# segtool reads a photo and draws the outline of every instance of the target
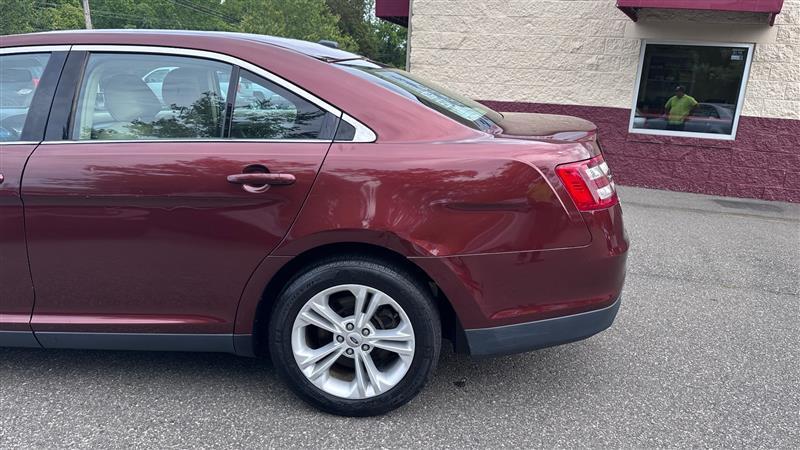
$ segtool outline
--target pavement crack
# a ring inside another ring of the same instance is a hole
[[[718,215],[738,217],[780,222],[787,223],[800,223],[800,218],[780,217],[770,216],[740,212],[724,211],[720,211],[696,208],[686,207],[672,206],[660,204],[650,204],[627,200],[622,203],[624,209],[629,207],[650,209],[680,211],[696,213],[706,215]]]
[[[723,282],[720,280],[714,280],[710,282],[693,278],[646,272],[633,271],[629,269],[626,276],[639,276],[647,278],[664,279],[683,283],[690,282],[688,283],[702,284],[711,287],[718,287],[730,289],[750,290],[778,295],[796,296],[800,295],[800,290],[792,292],[779,289],[770,289],[763,286],[751,285],[744,286],[740,285]]]

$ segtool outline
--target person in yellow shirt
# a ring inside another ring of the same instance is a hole
[[[692,97],[685,94],[685,90],[683,86],[677,86],[675,90],[675,95],[670,98],[665,104],[665,108],[667,115],[667,130],[683,131],[686,119],[697,106],[698,102]]]

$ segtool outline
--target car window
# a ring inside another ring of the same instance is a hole
[[[479,103],[422,79],[403,70],[380,66],[363,60],[342,61],[338,66],[352,74],[412,99],[416,100],[428,107],[437,111],[457,121],[473,128],[486,131],[491,129],[502,120],[502,115]]]
[[[49,59],[49,53],[40,53],[36,54],[16,54],[0,56],[0,141],[10,141],[19,140],[32,100],[42,75]]]
[[[231,125],[230,137],[237,139],[320,139],[325,125],[326,112],[306,100],[263,78],[246,71],[242,70],[236,92]]]
[[[149,54],[97,53],[90,55],[81,85],[74,121],[73,139],[86,140],[188,139],[223,137],[225,97],[221,78],[227,85],[232,67],[224,63],[189,57]]]

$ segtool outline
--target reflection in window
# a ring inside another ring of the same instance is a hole
[[[35,92],[49,59],[49,53],[40,53],[38,54],[16,54],[0,56],[0,140],[5,142],[19,140]]]
[[[456,93],[435,85],[405,71],[398,69],[383,67],[373,63],[359,60],[341,62],[340,67],[352,74],[407,97],[418,101],[428,107],[450,118],[470,127],[485,131],[491,130],[496,124],[502,120],[502,115],[477,102]]]
[[[243,70],[238,84],[231,124],[230,137],[240,139],[320,139],[326,122],[326,112],[314,105],[270,81]]]
[[[159,55],[129,54],[92,54],[83,79],[76,115],[74,137],[83,140],[181,139],[218,138],[223,136],[223,116],[225,108],[225,91],[230,78],[231,66],[221,63],[193,58]]]
[[[632,126],[632,130],[654,134],[699,135],[717,136],[721,138],[733,136],[737,121],[737,107],[742,100],[740,95],[747,76],[746,71],[751,51],[749,46],[733,46],[679,45],[647,43],[644,53]]]

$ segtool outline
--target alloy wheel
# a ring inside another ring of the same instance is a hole
[[[415,349],[415,339],[413,327],[403,308],[387,294],[372,287],[355,284],[333,286],[320,292],[306,302],[297,315],[292,328],[291,345],[295,360],[303,374],[316,386],[328,394],[347,399],[363,399],[383,394],[398,384],[408,371],[413,360]]]

